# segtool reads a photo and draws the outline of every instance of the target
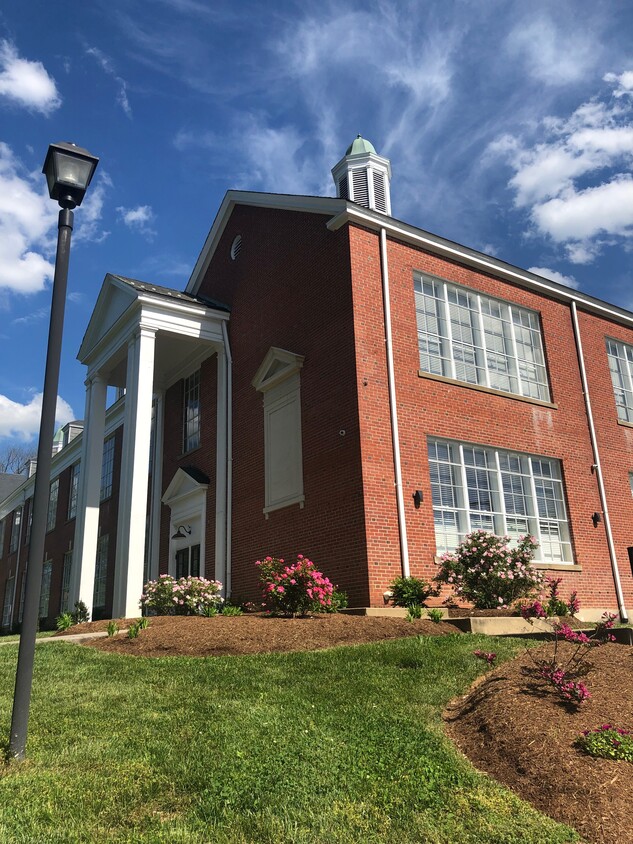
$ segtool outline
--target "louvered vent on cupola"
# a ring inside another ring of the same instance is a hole
[[[391,173],[390,161],[378,155],[371,143],[359,135],[347,150],[345,155],[331,171],[337,188],[337,197],[352,201],[367,208],[387,214],[391,214],[389,185]]]

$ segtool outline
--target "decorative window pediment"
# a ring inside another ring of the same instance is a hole
[[[266,392],[292,375],[297,374],[303,365],[304,357],[276,347],[271,347],[257,371],[252,381],[252,385],[260,392]]]

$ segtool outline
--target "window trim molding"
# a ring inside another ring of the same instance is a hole
[[[485,393],[540,406],[543,407],[558,410],[558,404],[537,399],[484,386],[462,381],[445,376],[428,373],[422,370],[418,370],[418,377]],[[633,423],[627,423],[632,427]]]

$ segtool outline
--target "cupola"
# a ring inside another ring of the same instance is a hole
[[[359,205],[391,215],[390,192],[391,165],[389,160],[377,154],[373,145],[359,134],[348,148],[344,156],[335,166],[332,171],[337,193],[337,197],[353,201]]]

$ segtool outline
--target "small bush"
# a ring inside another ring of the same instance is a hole
[[[329,579],[316,569],[314,563],[300,554],[295,563],[286,564],[284,560],[268,556],[256,562],[258,568],[263,591],[263,600],[268,610],[272,613],[294,617],[298,615],[304,616],[309,613],[326,611],[332,604],[333,585]]]
[[[150,619],[145,616],[144,616],[137,622],[139,629],[140,631],[149,627],[149,620]]]
[[[215,617],[218,615],[218,611],[217,606],[213,605],[207,605],[202,608],[200,615],[209,618]]]
[[[578,747],[590,755],[596,757],[633,762],[633,735],[630,731],[615,727],[610,724],[606,724],[593,730],[585,730],[575,743]]]
[[[520,538],[516,547],[509,547],[510,537],[500,537],[482,530],[477,530],[466,536],[455,552],[442,555],[439,565],[440,569],[435,579],[438,584],[448,584],[458,597],[472,603],[475,608],[486,609],[507,607],[518,599],[532,596],[543,584],[543,574],[530,566],[537,545],[533,537],[527,536]]]
[[[391,600],[395,606],[407,608],[413,606],[424,606],[427,599],[431,596],[437,594],[437,589],[431,584],[420,578],[410,576],[408,577],[398,577],[391,583],[389,588],[392,594]]]
[[[56,627],[58,631],[64,631],[70,628],[75,623],[72,614],[68,612],[64,612],[56,618]]]
[[[158,615],[204,615],[207,607],[213,607],[217,609],[222,603],[221,590],[223,585],[217,581],[212,581],[199,577],[184,577],[177,580],[170,575],[164,574],[155,581],[151,581],[146,584],[140,602],[141,607]]]
[[[444,620],[444,615],[441,609],[437,608],[433,608],[428,610],[427,614],[430,620],[435,623],[439,623]]]
[[[129,625],[128,632],[128,639],[134,639],[138,637],[140,630],[139,623],[135,622]]]
[[[111,620],[107,627],[107,637],[113,637],[119,631],[119,627],[116,621]]]
[[[345,592],[335,588],[332,593],[331,598],[331,603],[324,607],[325,612],[330,613],[335,613],[348,607],[348,597]]]
[[[71,614],[74,624],[78,624],[88,622],[90,619],[90,614],[88,611],[86,604],[82,601],[77,601],[74,606],[74,610]]]
[[[243,615],[243,611],[241,607],[234,605],[226,604],[221,611],[221,615],[226,616],[235,617]]]
[[[422,618],[422,607],[417,604],[413,604],[408,606],[407,617],[406,615],[407,621],[411,621]]]

